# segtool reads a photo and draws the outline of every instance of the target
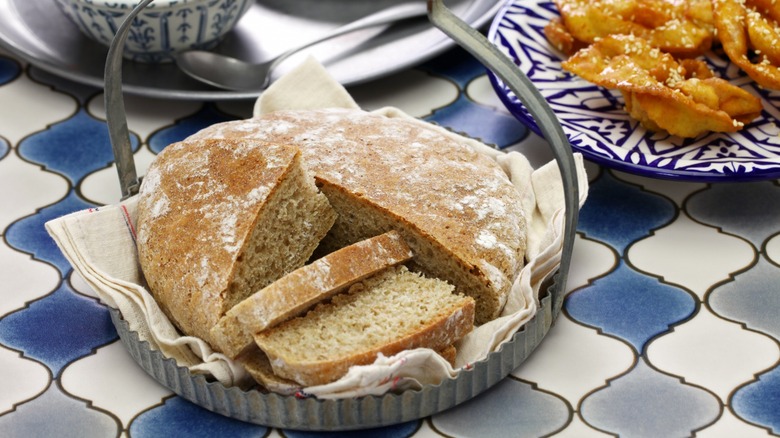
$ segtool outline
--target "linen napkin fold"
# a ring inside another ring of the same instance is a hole
[[[505,171],[521,195],[528,222],[526,264],[513,285],[509,299],[500,317],[476,328],[459,343],[455,367],[429,349],[407,350],[391,357],[380,356],[373,364],[353,367],[343,378],[329,384],[300,389],[302,393],[324,398],[340,398],[373,394],[378,395],[394,389],[418,388],[426,384],[436,384],[457,374],[462,367],[484,358],[512,336],[536,314],[540,285],[557,269],[561,255],[563,220],[563,190],[556,163],[551,162],[535,170],[523,155],[516,152],[505,153],[441,127],[434,127],[440,132],[494,159]],[[163,313],[147,289],[138,262],[135,241],[135,216],[137,196],[116,204],[77,212],[46,222],[46,228],[72,266],[96,292],[104,303],[118,309],[131,328],[144,340],[194,373],[206,373],[226,385],[247,386],[249,379],[243,367],[221,354],[213,351],[207,343],[198,338],[181,335]],[[285,109],[310,109],[334,107],[359,108],[351,96],[318,62],[310,58],[270,86],[255,103],[254,116]],[[581,155],[575,154],[579,179],[580,205],[584,203],[587,193],[587,181]],[[388,107],[374,111],[387,117],[405,118],[421,125],[432,126],[408,115],[396,108]]]

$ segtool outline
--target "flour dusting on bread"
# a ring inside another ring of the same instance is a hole
[[[170,319],[185,333],[210,341],[209,330],[226,311],[255,291],[305,263],[335,219],[335,214],[303,166],[299,149],[293,146],[265,143],[250,139],[216,140],[188,140],[170,145],[161,152],[148,170],[139,194],[138,233],[139,260],[152,293]]]
[[[524,263],[526,224],[520,194],[497,162],[425,123],[355,110],[333,109],[279,111],[255,118],[216,124],[164,149],[150,167],[142,185],[138,207],[138,257],[151,291],[165,313],[184,333],[204,339],[218,351],[245,364],[260,383],[286,391],[292,386],[320,385],[336,380],[353,366],[372,363],[380,355],[392,355],[406,349],[429,348],[453,357],[454,344],[475,327],[498,317]]]
[[[216,124],[198,133],[193,138],[252,138],[268,142],[294,144],[301,148],[304,162],[339,216],[323,244],[324,250],[333,250],[392,229],[400,231],[417,255],[414,261],[422,271],[455,284],[457,290],[474,297],[477,302],[477,322],[483,323],[497,317],[506,301],[512,282],[524,264],[526,221],[518,193],[501,167],[491,159],[427,126],[405,119],[384,117],[361,110],[331,109],[275,112],[253,119]]]
[[[230,357],[237,357],[253,345],[253,335],[274,326],[283,321],[303,314],[313,306],[345,290],[355,283],[411,259],[413,253],[397,232],[390,232],[353,244],[314,261],[286,275],[264,288],[251,295],[230,309],[210,331],[215,347]]]

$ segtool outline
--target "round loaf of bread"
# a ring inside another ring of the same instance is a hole
[[[191,138],[257,139],[269,143],[293,144],[301,149],[304,164],[339,216],[320,247],[331,251],[394,229],[400,232],[415,254],[414,268],[455,285],[456,291],[473,297],[476,302],[476,323],[481,324],[497,317],[505,304],[512,284],[524,263],[526,224],[519,194],[504,171],[494,160],[443,134],[432,126],[401,118],[393,118],[358,110],[332,108],[315,110],[279,111],[255,118],[212,125]]]
[[[302,164],[300,150],[294,146],[266,143],[250,139],[202,139],[174,143],[163,150],[148,169],[140,190],[136,225],[139,262],[153,296],[170,320],[185,334],[199,337],[214,345],[209,331],[228,310],[248,296],[305,263],[335,220],[335,213]]]

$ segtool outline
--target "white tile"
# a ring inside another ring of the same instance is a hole
[[[535,383],[539,389],[552,392],[565,399],[573,406],[578,406],[580,399],[597,388],[604,386],[608,380],[630,369],[635,361],[633,350],[626,344],[615,339],[598,334],[596,330],[578,324],[570,320],[565,314],[561,314],[536,351],[511,374],[521,379]]]
[[[480,104],[491,107],[506,115],[510,115],[511,114],[501,100],[493,87],[487,74],[484,74],[473,79],[466,87],[466,94],[474,101]]]
[[[513,431],[516,437],[532,437],[545,436],[562,429],[566,426],[571,415],[570,407],[558,397],[545,391],[541,391],[526,382],[522,382],[510,377],[501,381],[480,395],[453,408],[433,416],[432,421],[433,427],[445,436],[480,437],[496,437],[503,436],[509,431]]]
[[[684,202],[690,195],[707,187],[706,183],[700,183],[683,181],[652,178],[616,171],[612,172],[618,179],[639,185],[646,190],[658,193],[663,195],[674,201],[678,207],[682,206]]]
[[[746,423],[737,417],[733,415],[729,409],[724,409],[721,417],[713,424],[694,434],[695,438],[717,438],[728,437],[751,438],[763,438],[773,436],[766,430]]]
[[[775,341],[765,335],[742,329],[741,325],[719,318],[711,313],[708,308],[702,307],[694,318],[674,328],[672,332],[653,341],[647,349],[647,359],[654,366],[663,371],[684,378],[687,383],[701,386],[715,393],[725,403],[736,388],[755,379],[755,374],[770,367],[780,359],[780,349]]]
[[[136,415],[152,406],[160,404],[163,398],[173,393],[155,381],[133,360],[119,340],[97,350],[94,355],[85,357],[71,364],[62,372],[61,383],[64,390],[72,395],[91,402],[93,406],[106,410],[117,416],[126,428]]]
[[[0,133],[10,141],[12,145],[16,145],[21,139],[33,133],[46,129],[47,125],[66,119],[77,111],[78,103],[74,98],[62,93],[53,90],[49,87],[32,81],[26,75],[22,75],[12,82],[0,87],[0,102],[5,102],[0,107]],[[26,117],[20,117],[19,114],[30,115]]]
[[[371,111],[387,106],[397,107],[408,114],[415,117],[424,117],[429,115],[436,109],[446,106],[456,100],[459,94],[457,85],[443,78],[433,76],[418,70],[409,70],[373,81],[369,84],[350,87],[348,91],[363,110]]]
[[[151,134],[160,129],[172,125],[177,120],[196,113],[201,107],[203,103],[195,101],[148,98],[125,93],[124,101],[129,131],[138,134],[144,142]],[[90,114],[101,120],[105,120],[104,94],[100,93],[87,103],[86,107]]]
[[[5,315],[15,310],[21,309],[27,303],[47,295],[58,287],[60,280],[59,271],[49,264],[35,260],[28,254],[22,253],[9,247],[4,241],[0,239],[0,290],[5,292],[0,300],[0,318]]]
[[[515,151],[520,153],[527,158],[533,168],[539,168],[548,163],[554,161],[554,157],[549,143],[542,137],[530,131],[529,130],[528,135],[515,144],[508,145],[504,150],[508,152]]]
[[[766,254],[768,259],[774,262],[775,264],[780,265],[780,235],[776,235],[768,240],[765,247]]]
[[[427,420],[423,421],[420,427],[413,436],[415,438],[440,438],[444,436],[439,433],[434,429],[432,427],[430,423],[430,419],[425,419]]]
[[[571,266],[567,282],[567,289],[571,291],[587,285],[593,279],[602,276],[617,266],[617,257],[614,251],[608,246],[602,243],[592,240],[584,238],[579,234],[576,234],[574,249]]]
[[[606,170],[593,162],[586,159],[584,163],[585,168],[588,179],[591,183],[596,180],[601,173],[606,171]]]
[[[703,225],[693,221],[686,214],[681,214],[674,222],[656,231],[650,236],[634,244],[628,251],[628,258],[637,269],[662,278],[667,282],[682,286],[693,292],[701,299],[711,287],[730,278],[731,274],[748,266],[753,262],[755,254],[752,246],[743,240],[726,234],[720,233],[717,228]],[[674,251],[668,250],[675,247]]]
[[[0,233],[3,233],[8,226],[21,218],[32,214],[41,207],[52,204],[63,198],[67,195],[69,187],[68,181],[63,177],[44,170],[38,165],[20,159],[12,149],[4,158],[0,159],[0,203]],[[0,95],[0,103],[3,99]],[[1,130],[0,134],[5,134]]]
[[[117,203],[121,197],[121,192],[116,167],[113,165],[87,175],[82,181],[80,188],[81,193],[86,200],[100,205],[113,204]],[[155,156],[148,148],[142,147],[139,151],[134,154],[134,159],[137,175],[142,176],[146,173],[146,169],[153,160]]]
[[[570,424],[565,429],[558,433],[552,436],[556,438],[607,438],[613,436],[594,429],[582,421],[580,417],[575,413]]]
[[[86,296],[94,298],[100,300],[97,294],[92,288],[83,278],[77,271],[73,270],[69,276],[67,280],[74,291]]]
[[[40,394],[49,386],[51,375],[45,366],[35,361],[21,357],[19,353],[0,346],[0,368],[3,372],[3,377],[0,381],[0,415],[13,409],[15,405],[22,403]]]

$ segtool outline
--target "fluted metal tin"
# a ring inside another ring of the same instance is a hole
[[[478,395],[503,379],[529,356],[544,338],[560,309],[561,293],[554,282],[547,290],[536,315],[507,342],[485,359],[462,371],[454,378],[446,380],[437,385],[425,385],[423,389],[354,398],[321,400],[313,397],[301,398],[262,391],[258,389],[244,390],[237,387],[228,387],[201,374],[193,374],[186,368],[177,365],[174,359],[164,357],[160,351],[152,348],[148,342],[140,340],[138,334],[130,329],[118,310],[110,309],[112,320],[123,343],[135,361],[157,381],[185,399],[214,412],[233,418],[270,427],[304,430],[323,430],[328,431],[378,427],[407,422],[441,412]]]
[[[542,291],[537,314],[496,351],[438,385],[426,385],[421,389],[375,396],[325,400],[312,397],[303,398],[266,392],[259,389],[243,390],[237,387],[228,387],[201,374],[194,374],[140,339],[137,333],[131,330],[118,310],[111,309],[111,316],[121,339],[136,362],[156,380],[182,397],[202,407],[232,418],[276,428],[307,430],[345,430],[385,426],[410,421],[442,412],[474,397],[499,382],[526,360],[544,338],[560,310],[565,290],[566,276],[571,260],[579,200],[576,171],[568,142],[557,120],[544,99],[521,72],[480,34],[449,12],[439,0],[428,0],[430,21],[468,50],[510,86],[541,126],[556,158],[565,190],[565,231],[559,272]],[[131,154],[126,153],[128,148],[126,119],[121,91],[121,50],[110,50],[106,66],[106,93],[107,119],[116,156],[123,197],[135,195],[138,186]],[[121,26],[113,44],[121,47],[128,31],[128,26]],[[136,13],[152,0],[144,0],[135,8]]]

